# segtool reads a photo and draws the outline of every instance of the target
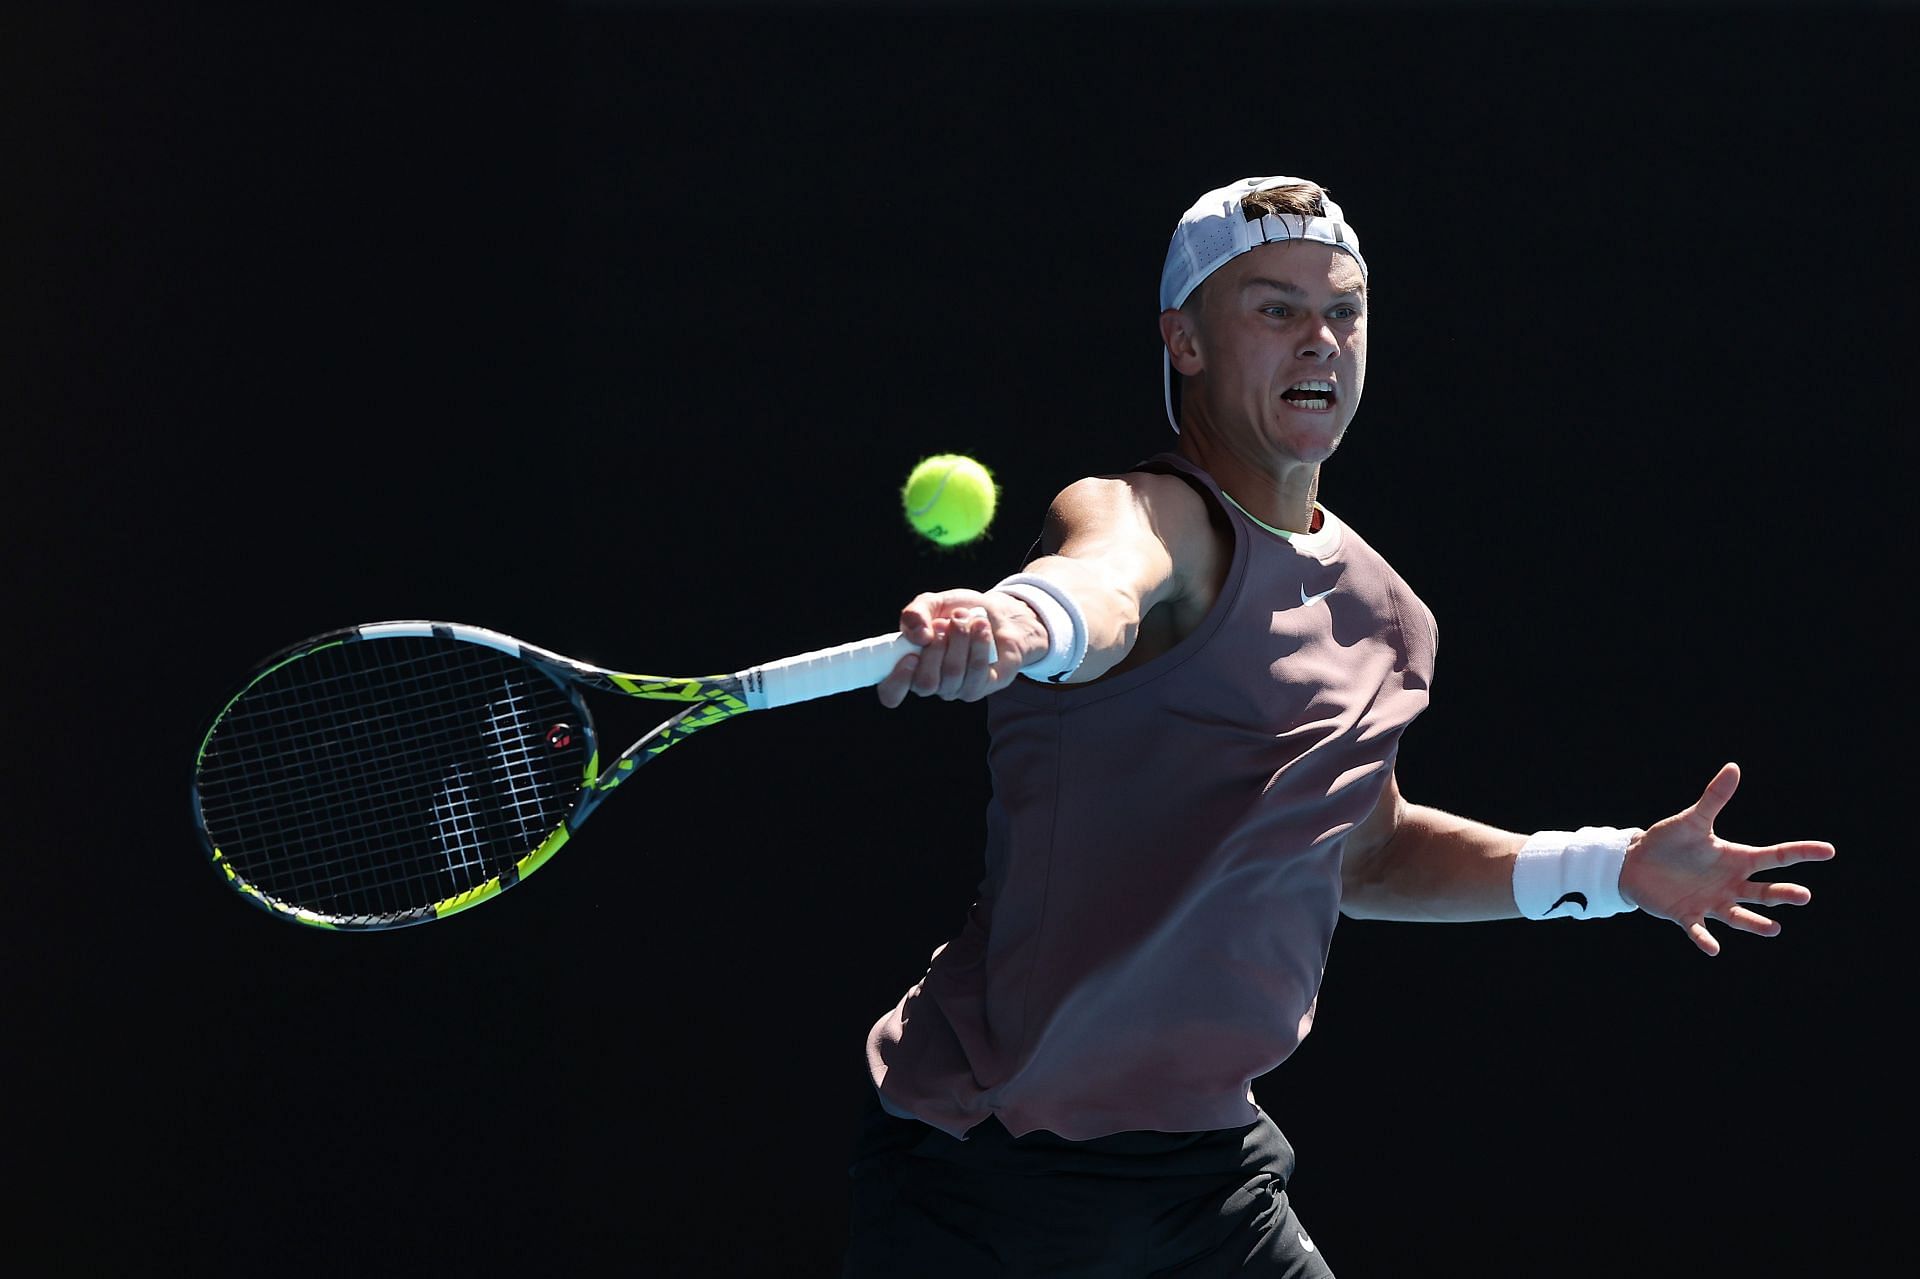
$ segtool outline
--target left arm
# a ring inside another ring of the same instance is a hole
[[[1348,837],[1342,865],[1342,913],[1350,918],[1430,922],[1467,922],[1520,917],[1512,889],[1513,864],[1527,836],[1490,827],[1431,807],[1406,803],[1392,773],[1372,813]]]
[[[1514,864],[1528,837],[1404,801],[1392,775],[1372,814],[1350,834],[1343,862],[1343,913],[1353,918],[1454,922],[1521,917],[1512,889]],[[1804,861],[1825,861],[1836,854],[1831,844],[1805,840],[1756,848],[1719,839],[1712,824],[1738,787],[1738,766],[1724,765],[1694,804],[1635,835],[1627,846],[1619,875],[1619,894],[1642,911],[1680,926],[1704,954],[1717,955],[1721,945],[1706,926],[1709,919],[1758,936],[1776,936],[1781,924],[1748,906],[1805,905],[1811,890],[1797,884],[1752,880],[1752,875]]]

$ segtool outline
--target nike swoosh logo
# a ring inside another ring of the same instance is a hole
[[[1300,601],[1303,606],[1307,606],[1324,599],[1331,594],[1335,588],[1331,588],[1310,596],[1305,591],[1304,582],[1300,586]]]
[[[1562,895],[1549,909],[1546,913],[1550,914],[1561,906],[1570,903],[1574,904],[1583,915],[1589,906],[1586,894],[1576,891],[1572,891]]]

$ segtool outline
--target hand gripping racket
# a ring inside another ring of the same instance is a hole
[[[604,800],[639,768],[692,733],[738,715],[876,685],[914,645],[896,633],[794,656],[726,675],[674,678],[617,673],[478,627],[424,621],[395,621],[343,629],[308,639],[267,659],[212,721],[195,760],[193,814],[212,862],[233,889],[280,918],[325,929],[386,930],[443,918],[496,896],[546,863]],[[585,691],[685,704],[609,763],[603,763]]]

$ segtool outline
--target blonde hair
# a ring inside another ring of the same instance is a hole
[[[1240,201],[1247,221],[1255,221],[1268,214],[1281,214],[1305,217],[1327,217],[1325,202],[1326,191],[1318,185],[1307,181],[1265,189],[1250,193]]]
[[[1270,213],[1303,217],[1325,217],[1327,192],[1315,182],[1298,182],[1259,190],[1242,197],[1241,205],[1246,221],[1256,221]],[[1198,304],[1207,285],[1213,277],[1209,276],[1194,288],[1179,309],[1192,313],[1196,324],[1202,323]],[[1186,377],[1168,366],[1169,382],[1169,416],[1175,387],[1179,388],[1179,397],[1184,398]],[[1362,297],[1371,303],[1370,283],[1363,274]]]
[[[1326,217],[1326,190],[1318,184],[1304,181],[1264,189],[1250,193],[1242,198],[1241,205],[1246,221],[1256,221],[1268,214],[1292,215],[1302,217]],[[1195,307],[1207,281],[1203,281],[1193,291],[1181,308]],[[1370,301],[1370,282],[1363,282],[1362,296]]]

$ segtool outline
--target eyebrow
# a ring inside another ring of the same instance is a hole
[[[1290,282],[1278,280],[1267,277],[1253,277],[1243,282],[1242,289],[1265,288],[1292,297],[1306,297],[1306,291],[1297,285]],[[1361,295],[1360,291],[1349,290],[1335,295],[1336,298],[1357,297]]]

